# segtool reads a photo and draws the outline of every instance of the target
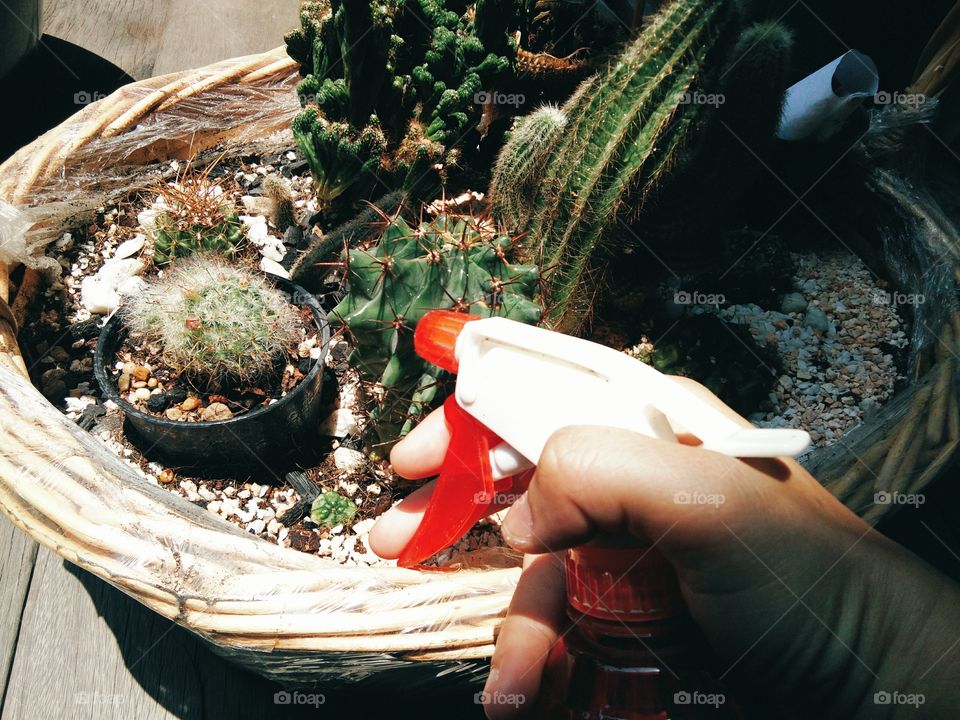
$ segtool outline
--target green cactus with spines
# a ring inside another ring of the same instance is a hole
[[[473,98],[512,68],[514,48],[504,29],[498,51],[486,47],[475,34],[473,17],[452,0],[333,0],[303,4],[300,28],[287,36],[288,53],[300,63],[304,78],[297,88],[304,108],[293,123],[294,135],[310,166],[323,208],[333,211],[366,196],[375,185],[409,188],[430,183],[431,168],[444,164],[480,111]]]
[[[413,347],[413,333],[420,319],[429,311],[439,309],[463,311],[485,317],[501,316],[528,323],[538,323],[542,309],[532,300],[540,280],[537,266],[510,263],[512,237],[494,229],[489,223],[470,216],[446,214],[411,226],[399,215],[388,225],[377,244],[368,250],[349,250],[344,257],[350,291],[331,313],[331,322],[346,328],[355,345],[350,360],[363,379],[373,384],[371,417],[382,442],[389,443],[404,435],[442,395],[440,386],[445,377],[439,369],[419,358]]]
[[[382,196],[373,204],[369,204],[348,221],[321,236],[314,235],[309,245],[290,270],[290,276],[293,281],[312,291],[318,291],[331,271],[328,261],[337,253],[346,248],[355,247],[371,239],[382,232],[382,225],[386,218],[394,216],[410,199],[405,191],[397,190]]]
[[[567,119],[562,110],[552,105],[546,105],[518,119],[494,166],[489,191],[490,204],[494,209],[495,217],[509,228],[522,227],[534,211],[530,198],[536,193],[536,185],[550,156],[551,149],[566,125]]]
[[[743,180],[722,173],[731,153],[697,142],[707,128],[720,127],[721,114],[709,106],[688,101],[692,93],[720,93],[723,58],[734,55],[740,36],[757,14],[753,3],[730,0],[676,0],[665,7],[604,73],[588,81],[563,108],[569,122],[554,144],[534,193],[526,201],[533,210],[525,227],[527,241],[524,258],[536,258],[552,271],[545,280],[544,299],[549,324],[569,332],[580,331],[589,319],[594,297],[603,284],[612,251],[631,234],[615,226],[626,219],[637,223],[631,232],[639,236],[641,245],[653,244],[655,238],[645,237],[644,214],[648,206],[655,206],[660,192],[670,186],[674,173],[707,174],[730,189],[744,190]],[[785,86],[784,73],[761,81],[747,108],[737,107],[737,112],[754,112],[762,105],[761,117],[778,116]],[[747,54],[755,57],[786,56],[790,50],[783,33],[747,30],[756,45]],[[679,224],[698,211],[701,198],[678,192],[667,217]],[[766,143],[767,127],[759,122],[747,126],[762,137],[712,136],[726,147]],[[750,69],[770,74],[770,70],[746,59],[743,72],[731,61],[738,89],[751,87],[742,76]]]
[[[244,238],[243,225],[237,214],[233,212],[224,212],[220,218],[204,223],[185,221],[171,213],[160,212],[154,220],[155,228],[153,234],[153,263],[158,266],[164,265],[178,258],[182,258],[196,254],[213,253],[232,255]]]
[[[335,491],[325,491],[316,497],[311,506],[310,519],[321,528],[330,528],[348,523],[354,518],[357,508],[356,504],[348,498]]]
[[[152,280],[142,292],[129,297],[122,308],[124,322],[133,340],[158,347],[164,364],[176,373],[203,380],[214,386],[229,383],[249,383],[269,376],[275,371],[285,352],[295,346],[301,334],[299,317],[284,294],[269,283],[263,275],[232,264],[220,256],[209,254],[192,256],[179,260],[166,269],[163,275]]]
[[[714,228],[728,213],[744,191],[764,171],[762,159],[774,143],[782,112],[782,101],[786,91],[793,36],[781,23],[767,21],[754,24],[744,30],[728,55],[719,84],[723,104],[695,117],[696,125],[685,128],[686,145],[678,147],[672,164],[659,175],[645,179],[642,208],[635,213],[645,231],[663,241]]]

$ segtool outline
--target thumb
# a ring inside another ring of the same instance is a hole
[[[703,544],[722,524],[723,515],[737,512],[766,491],[761,485],[777,485],[772,476],[758,479],[742,461],[698,448],[659,440],[625,430],[591,427],[570,427],[556,432],[547,443],[526,494],[516,502],[502,525],[506,539],[515,549],[538,554],[582,545],[598,533],[629,534],[645,542],[657,542],[669,532],[674,539],[689,546]]]

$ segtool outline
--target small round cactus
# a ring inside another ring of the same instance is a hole
[[[311,508],[311,518],[320,528],[328,528],[344,524],[353,519],[357,509],[355,503],[348,498],[334,491],[328,491],[319,495],[313,502]]]
[[[208,379],[213,385],[228,382],[246,383],[260,379],[274,371],[283,353],[300,339],[301,331],[299,318],[283,293],[271,286],[263,276],[230,264],[217,255],[202,255],[183,259],[174,264],[141,293],[132,297],[123,308],[124,319],[133,340],[157,346],[164,363],[177,373]]]
[[[162,184],[159,189],[159,195],[150,212],[155,214],[147,229],[152,231],[153,240],[154,264],[158,266],[164,265],[176,259],[199,253],[214,252],[231,255],[244,238],[243,226],[235,210],[233,197],[224,191],[220,184],[209,179],[209,169],[201,173],[186,170],[175,182]]]

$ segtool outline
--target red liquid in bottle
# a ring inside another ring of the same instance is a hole
[[[648,548],[612,548],[589,546],[568,551],[567,572],[568,614],[573,625],[565,639],[570,673],[567,686],[566,717],[572,720],[673,720],[709,718],[727,720],[741,717],[732,699],[710,673],[714,656],[686,612],[673,569],[658,551]]]

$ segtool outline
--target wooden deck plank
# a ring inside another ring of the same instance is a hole
[[[299,0],[275,0],[271,2],[237,2],[233,0],[206,0],[200,3],[188,0],[45,0],[41,25],[43,32],[76,44],[112,62],[136,79],[205,65],[228,58],[268,50],[282,44],[283,35],[297,23]]]
[[[76,720],[167,720],[174,718],[193,720],[221,720],[241,718],[316,718],[315,708],[288,708],[274,704],[274,695],[281,687],[237,667],[212,652],[198,637],[166,620],[94,576],[66,562],[45,549],[40,549],[22,618],[22,626],[1,714],[2,720],[28,720],[51,717],[70,717]],[[330,707],[337,708],[333,696]]]
[[[154,68],[154,75],[205,65],[222,59],[265,51],[282,44],[284,34],[298,23],[299,0],[274,0],[270,2],[237,2],[233,0],[205,0],[199,3],[194,0],[169,0],[168,20],[161,38],[159,51]]]
[[[169,12],[172,2],[167,0],[43,0],[41,32],[63,39],[84,48],[112,62],[138,81],[154,74],[154,66],[160,50],[161,38],[171,17]]]
[[[131,612],[132,599],[124,603],[120,593],[93,578],[85,589],[76,571],[70,572],[65,562],[45,549],[40,549],[23,615],[18,647],[11,671],[2,716],[3,720],[31,719],[42,717],[106,718],[123,717],[157,720],[183,716],[175,711],[195,698],[201,689],[186,682],[185,672],[174,673],[175,668],[159,668],[156,661],[165,654],[152,652],[160,644],[176,641],[170,635],[171,623],[147,611],[141,614]],[[164,680],[156,699],[138,683],[138,679],[152,676]],[[122,629],[124,637],[118,639],[111,630],[111,624]],[[164,707],[165,700],[172,705],[173,712]]]
[[[18,638],[21,618],[39,546],[25,534],[18,530],[6,517],[0,516],[0,699],[4,696]]]

